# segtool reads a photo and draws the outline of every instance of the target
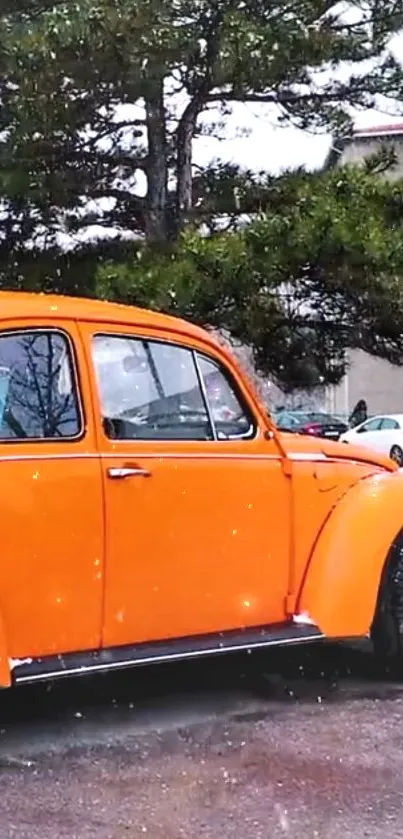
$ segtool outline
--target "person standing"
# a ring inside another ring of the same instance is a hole
[[[355,427],[366,421],[368,417],[368,410],[366,401],[364,399],[360,399],[357,403],[351,414],[349,418],[349,423],[351,428]]]

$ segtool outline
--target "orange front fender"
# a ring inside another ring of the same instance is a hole
[[[383,568],[391,546],[399,532],[403,529],[403,473],[396,472],[392,474],[381,473],[362,480],[347,492],[338,504],[323,527],[310,558],[298,598],[296,613],[313,621],[327,637],[352,637],[368,635],[372,622]]]

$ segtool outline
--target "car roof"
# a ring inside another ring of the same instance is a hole
[[[88,298],[73,297],[35,292],[5,291],[0,291],[0,320],[16,319],[20,317],[33,318],[50,317],[54,320],[75,320],[132,325],[169,331],[207,342],[216,347],[222,348],[216,339],[205,330],[182,319],[145,309],[113,302]]]
[[[403,424],[403,413],[401,414],[397,414],[381,413],[376,415],[375,415],[368,418],[365,422],[368,422],[374,420],[387,418],[388,419],[393,419]]]

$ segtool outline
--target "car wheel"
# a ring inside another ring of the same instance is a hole
[[[371,630],[371,637],[376,655],[381,665],[398,674],[401,679],[403,675],[403,530],[392,546],[384,569],[380,586],[375,614]]]
[[[403,450],[397,445],[393,445],[390,451],[390,458],[396,462],[400,467],[403,466]]]

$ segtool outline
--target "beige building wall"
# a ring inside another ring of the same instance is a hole
[[[357,136],[352,138],[344,148],[338,159],[338,165],[355,165],[360,163],[366,158],[371,156],[379,151],[382,146],[392,146],[397,154],[397,163],[387,171],[386,176],[391,180],[395,180],[403,177],[403,132],[402,135],[388,137],[363,137]]]
[[[342,382],[336,387],[327,389],[326,396],[326,409],[332,412],[346,414],[351,412],[358,400],[362,398],[366,400],[369,414],[386,413],[403,413],[403,367],[395,366],[382,359],[375,358],[360,350],[355,350],[348,353],[349,366],[348,373]]]

